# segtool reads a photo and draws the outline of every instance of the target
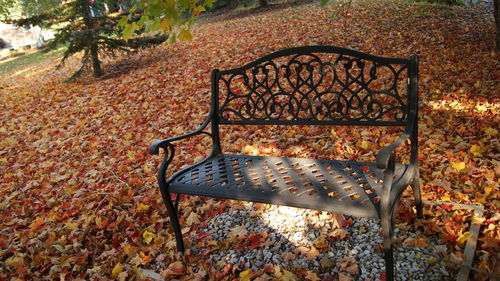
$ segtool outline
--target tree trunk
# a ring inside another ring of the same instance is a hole
[[[99,59],[98,54],[98,47],[96,43],[94,43],[90,46],[90,50],[92,62],[94,76],[97,77],[101,76],[103,73],[101,68]]]
[[[239,6],[240,4],[240,0],[231,0],[233,1],[229,1],[229,7],[233,8],[233,9]]]
[[[82,5],[84,22],[86,29],[91,32],[90,40],[89,44],[91,60],[92,62],[93,74],[97,77],[103,74],[98,55],[98,50],[97,39],[92,32],[93,32],[92,7],[88,4],[87,0],[79,0],[81,5]]]
[[[500,0],[494,0],[494,15],[496,26],[496,51],[499,52],[500,52]]]

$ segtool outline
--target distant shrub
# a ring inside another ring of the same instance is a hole
[[[0,49],[6,48],[7,46],[7,42],[5,42],[1,37],[0,40]]]

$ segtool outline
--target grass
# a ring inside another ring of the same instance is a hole
[[[50,59],[58,59],[62,54],[64,50],[64,45],[56,49],[48,51],[44,50],[40,50],[33,52],[21,54],[22,55],[14,57],[1,61],[0,62],[0,74],[10,74],[14,73],[23,69],[43,62]]]

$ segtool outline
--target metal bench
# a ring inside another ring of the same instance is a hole
[[[417,82],[418,76],[418,55],[412,55],[409,59],[379,57],[352,50],[329,46],[308,46],[281,50],[258,59],[239,68],[212,72],[212,103],[208,117],[200,127],[191,133],[156,141],[150,145],[150,153],[157,154],[164,149],[164,158],[159,168],[158,183],[175,233],[178,250],[183,251],[184,246],[177,214],[179,194],[187,194],[274,204],[368,217],[377,217],[381,219],[387,280],[394,279],[392,240],[395,210],[403,190],[410,186],[414,193],[418,217],[422,216],[418,168],[417,112],[418,108]],[[219,130],[220,125],[326,125],[399,126],[404,128],[402,135],[395,141],[378,152],[376,162],[363,162],[224,154],[221,149]],[[166,178],[166,171],[174,156],[174,141],[202,134],[209,136],[212,141],[212,150],[207,158]],[[396,163],[395,148],[410,140],[410,160],[408,164]],[[175,202],[171,199],[170,193],[177,194]]]

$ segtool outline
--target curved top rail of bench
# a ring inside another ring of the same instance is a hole
[[[280,50],[269,54],[265,56],[253,61],[248,63],[243,66],[236,68],[218,71],[218,75],[223,75],[241,71],[258,65],[263,62],[268,61],[275,58],[296,54],[325,53],[329,53],[343,55],[347,55],[358,58],[381,63],[386,64],[395,64],[410,65],[410,59],[403,58],[385,57],[377,56],[351,49],[343,48],[334,46],[320,45],[313,46],[308,46],[296,47]]]

